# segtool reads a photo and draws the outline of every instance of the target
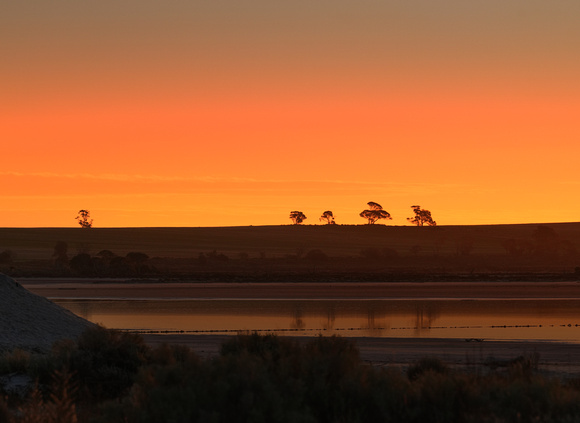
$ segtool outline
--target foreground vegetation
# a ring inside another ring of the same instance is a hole
[[[48,356],[35,356],[19,351],[4,355],[0,361],[0,374],[27,375],[37,382],[24,393],[16,393],[6,387],[0,406],[0,422],[253,422],[367,422],[372,421],[415,422],[571,422],[580,420],[580,380],[563,381],[541,377],[535,373],[533,360],[517,360],[504,372],[456,372],[437,359],[427,357],[406,370],[374,367],[362,362],[354,345],[346,339],[318,337],[304,343],[279,337],[254,335],[238,336],[223,344],[220,356],[203,360],[186,347],[165,345],[151,350],[137,335],[96,328],[85,332],[77,342],[58,343]]]

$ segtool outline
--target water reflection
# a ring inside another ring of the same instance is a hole
[[[344,336],[476,338],[497,339],[543,339],[576,341],[580,339],[580,300],[83,300],[61,299],[56,302],[84,318],[111,328],[150,331],[182,331],[188,333],[225,333],[253,331],[298,335],[337,334]]]
[[[429,331],[431,327],[435,325],[435,322],[439,315],[437,308],[432,304],[418,304],[416,309],[415,332],[415,337],[421,337],[421,334],[425,331]]]
[[[303,317],[304,314],[300,305],[297,305],[295,309],[293,314],[293,318],[290,324],[290,329],[295,329],[302,330],[306,328],[306,324],[302,317]]]

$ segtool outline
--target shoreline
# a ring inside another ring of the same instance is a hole
[[[580,283],[575,281],[561,282],[358,282],[325,283],[315,282],[229,283],[163,282],[134,283],[114,281],[104,283],[96,279],[89,279],[68,281],[63,279],[39,279],[29,280],[21,277],[18,282],[29,291],[48,298],[112,298],[135,299],[143,298],[172,299],[178,298],[191,299],[409,299],[580,299]]]
[[[305,283],[449,283],[537,283],[580,282],[580,266],[578,271],[542,271],[538,270],[525,272],[511,271],[482,272],[444,271],[434,271],[427,269],[408,269],[386,268],[380,271],[370,269],[366,270],[351,270],[345,269],[334,271],[327,269],[310,270],[298,269],[291,270],[285,269],[273,269],[269,271],[249,271],[244,268],[224,270],[203,270],[192,273],[172,274],[171,272],[161,275],[136,275],[120,277],[87,275],[83,276],[65,276],[46,273],[11,275],[14,279],[25,280],[31,283],[40,283],[53,280],[82,281],[90,280],[100,284],[124,282],[134,284],[167,283],[192,283],[196,284],[237,283],[284,283],[293,284],[298,282]]]

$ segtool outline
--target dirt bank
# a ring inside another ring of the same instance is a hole
[[[63,339],[72,339],[78,337],[85,329],[93,324],[44,298],[34,294],[27,290],[14,280],[0,273],[0,351],[8,351],[18,348],[31,351],[48,351],[54,342]]]

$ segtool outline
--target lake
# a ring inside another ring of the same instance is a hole
[[[314,336],[319,334],[366,337],[462,338],[466,339],[580,341],[580,299],[370,299],[131,299],[95,299],[51,298],[54,302],[91,321],[114,329],[160,333],[223,334],[254,331],[287,335]]]

